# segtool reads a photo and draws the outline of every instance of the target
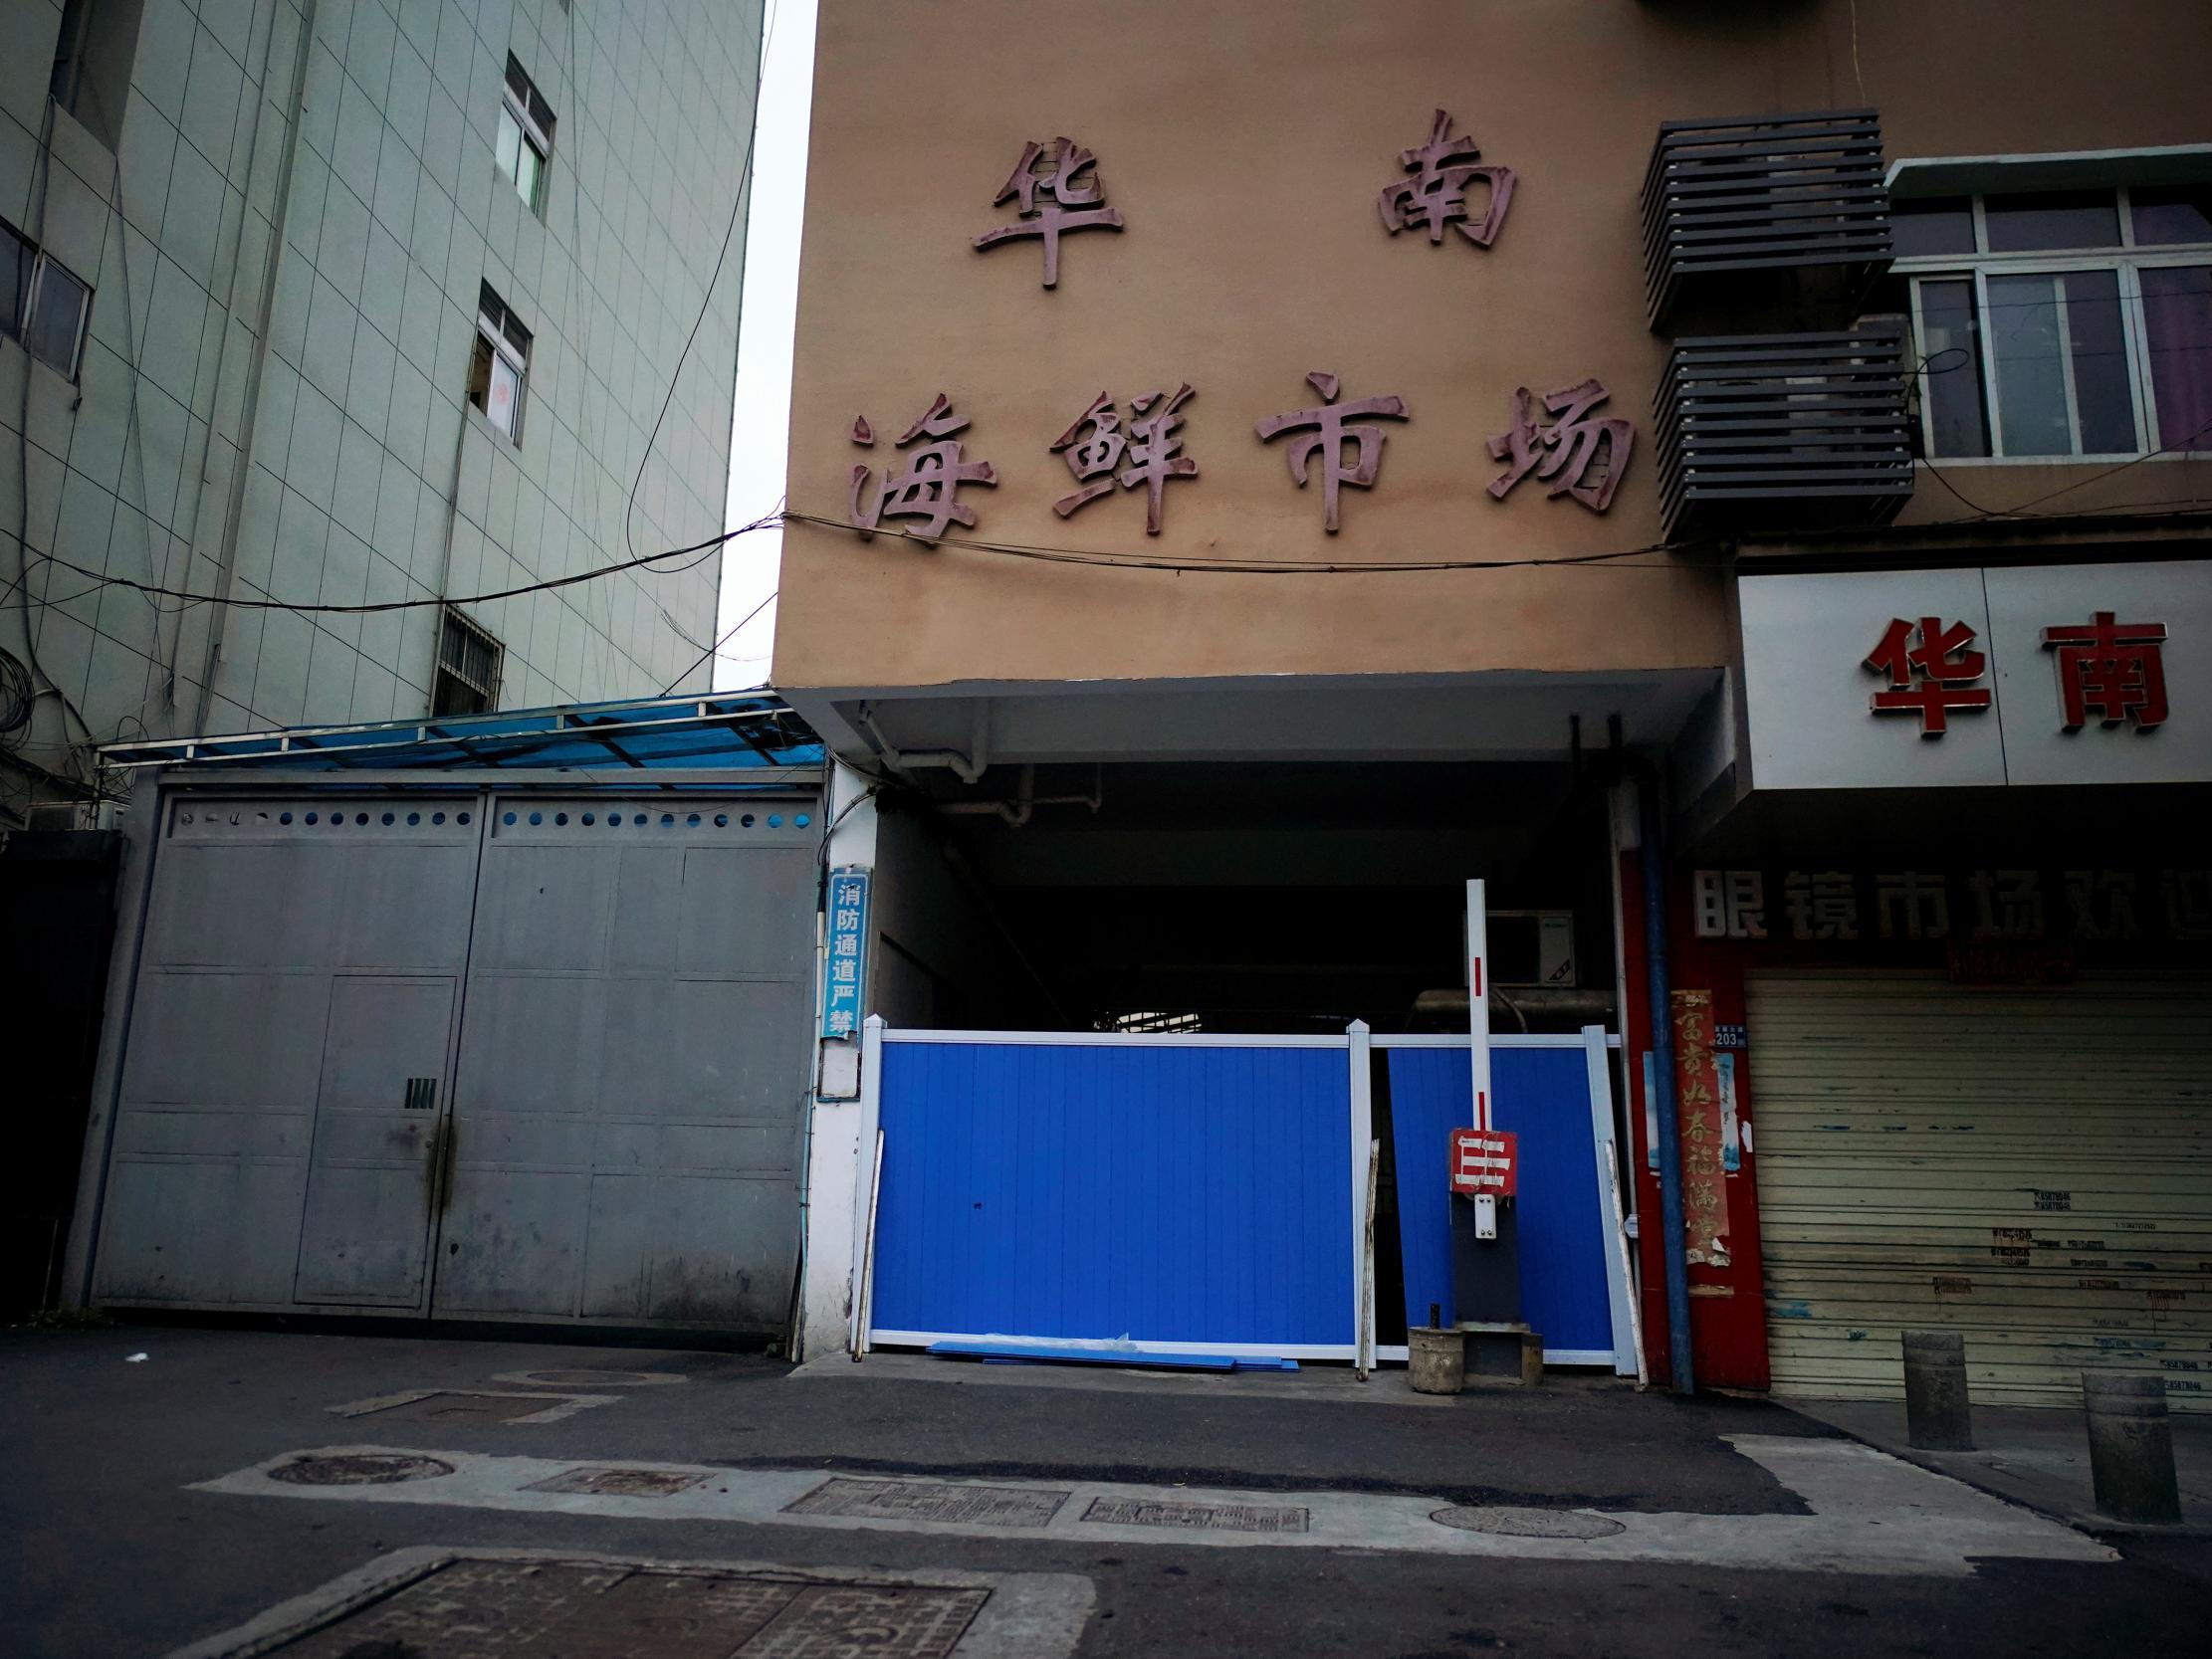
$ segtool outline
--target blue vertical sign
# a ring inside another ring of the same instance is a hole
[[[829,876],[821,1034],[824,1039],[851,1038],[857,1034],[862,1019],[866,926],[869,875],[864,869],[839,869]]]

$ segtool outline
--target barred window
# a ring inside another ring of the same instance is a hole
[[[443,613],[431,711],[434,718],[485,713],[496,707],[504,652],[501,642],[456,609],[448,608]]]

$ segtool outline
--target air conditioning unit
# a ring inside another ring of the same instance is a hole
[[[1577,985],[1573,913],[1568,911],[1490,911],[1487,918],[1488,956],[1492,981],[1500,987],[1573,987]]]
[[[83,827],[82,808],[75,802],[32,803],[26,810],[26,829],[40,832],[60,832],[75,831]]]

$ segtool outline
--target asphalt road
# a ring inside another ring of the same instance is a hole
[[[1433,1404],[1351,1404],[1279,1390],[1100,1389],[995,1377],[971,1385],[883,1375],[809,1380],[760,1357],[543,1345],[146,1328],[0,1334],[1,1651],[25,1655],[155,1655],[226,1628],[406,1545],[507,1546],[800,1565],[1079,1573],[1097,1598],[1078,1650],[1086,1654],[1628,1655],[1790,1654],[2200,1654],[2212,1616],[2200,1548],[2126,1545],[2118,1562],[1986,1560],[1968,1577],[1461,1558],[1372,1551],[1225,1550],[1179,1540],[1098,1549],[1049,1540],[508,1512],[414,1503],[307,1503],[189,1489],[293,1448],[351,1443],[721,1465],[1418,1494],[1458,1501],[1701,1516],[1800,1516],[1805,1500],[1719,1438],[1828,1433],[1766,1403],[1638,1396],[1623,1387],[1574,1384]],[[331,1406],[419,1387],[513,1387],[490,1379],[497,1371],[580,1366],[674,1371],[689,1378],[542,1425],[333,1417]]]

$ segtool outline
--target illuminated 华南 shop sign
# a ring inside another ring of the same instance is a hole
[[[1856,788],[2179,782],[2212,779],[2212,561],[2172,562],[1745,576],[1738,583],[1744,721],[1754,789]]]

